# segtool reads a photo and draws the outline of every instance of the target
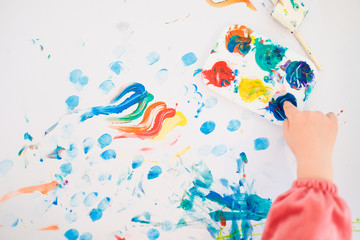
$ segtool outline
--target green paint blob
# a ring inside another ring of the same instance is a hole
[[[257,38],[255,41],[254,45],[256,46],[255,51],[256,49],[255,58],[256,62],[261,69],[270,73],[271,73],[271,70],[276,69],[276,67],[282,60],[285,55],[287,48],[282,47],[278,45],[270,44],[272,43],[266,44],[263,43],[261,39]]]

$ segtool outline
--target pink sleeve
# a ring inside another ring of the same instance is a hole
[[[350,240],[352,236],[352,230],[351,213],[345,201],[338,196],[336,185],[332,182],[320,180],[309,180],[301,179],[294,182],[291,189],[278,197],[271,206],[267,219],[262,239],[265,240],[301,239],[312,240],[320,240],[324,239],[329,240]]]

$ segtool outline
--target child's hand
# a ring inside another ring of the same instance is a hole
[[[297,173],[298,179],[322,179],[332,181],[332,153],[336,138],[338,127],[338,123],[335,114],[329,112],[326,116],[322,112],[300,111],[293,105],[289,102],[284,102],[284,110],[287,117],[284,122],[283,127],[283,134],[287,143],[297,159]]]

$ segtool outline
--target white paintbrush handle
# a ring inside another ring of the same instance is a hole
[[[305,41],[297,30],[293,31],[294,36],[295,36],[312,61],[319,71],[323,70],[320,64],[316,58],[312,53],[312,52],[308,46]]]

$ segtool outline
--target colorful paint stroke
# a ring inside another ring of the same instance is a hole
[[[283,123],[284,115],[275,100],[278,96],[293,96],[288,101],[296,102],[299,109],[302,110],[304,103],[308,99],[316,84],[315,79],[316,74],[314,65],[308,60],[285,47],[275,43],[270,39],[264,37],[245,26],[234,25],[225,30],[220,37],[216,44],[216,51],[212,52],[208,58],[202,71],[203,81],[207,84],[210,89],[240,105],[279,125]],[[284,100],[283,97],[277,101]]]
[[[214,2],[214,0],[206,0],[207,3],[211,6],[219,8],[224,7],[225,7],[232,4],[244,2],[247,6],[249,8],[252,10],[256,11],[256,9],[254,5],[249,1],[251,0],[223,0],[218,2]]]

